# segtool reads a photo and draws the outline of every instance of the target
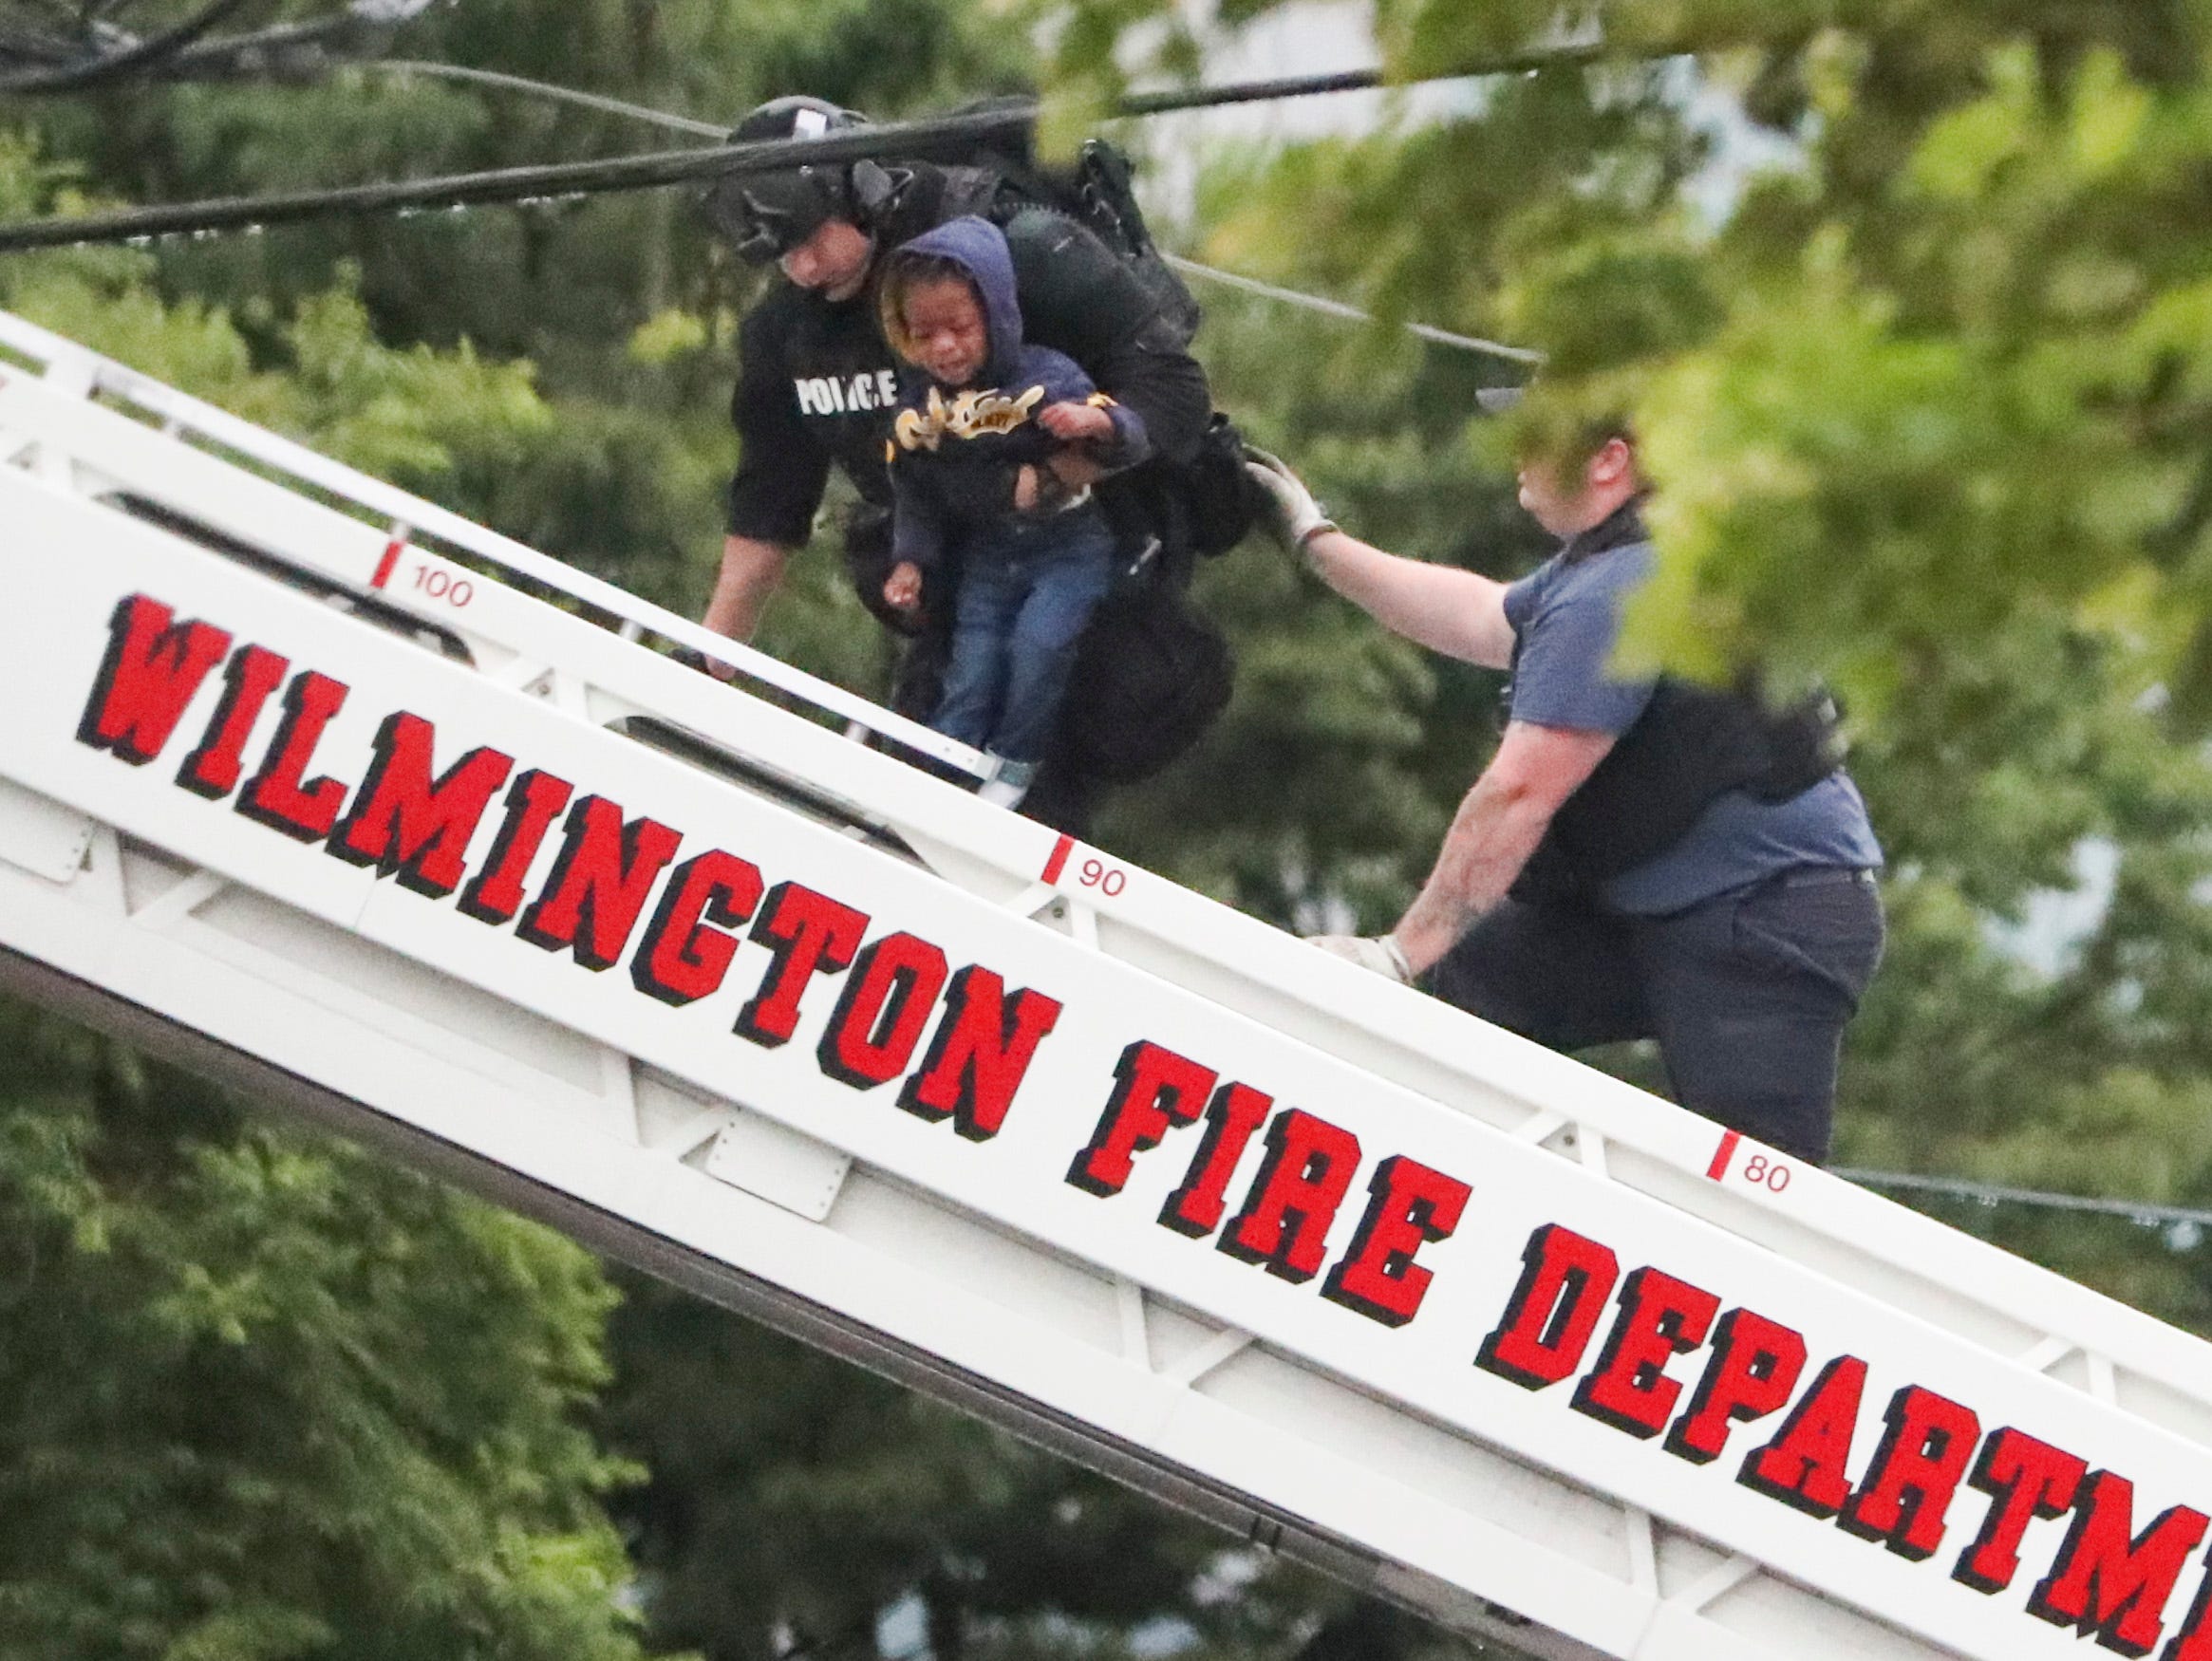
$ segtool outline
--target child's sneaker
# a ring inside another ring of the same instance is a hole
[[[977,792],[980,800],[1011,810],[1019,806],[1032,785],[1038,770],[1038,763],[1010,761],[1001,757],[994,757],[997,764],[993,775],[983,783]]]

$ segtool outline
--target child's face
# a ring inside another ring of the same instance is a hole
[[[949,386],[962,386],[981,376],[988,357],[987,324],[979,301],[969,283],[948,278],[914,284],[903,295],[902,317],[918,363],[935,380]]]

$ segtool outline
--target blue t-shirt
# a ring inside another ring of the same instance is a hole
[[[1641,540],[1573,560],[1558,555],[1507,589],[1503,607],[1518,642],[1509,706],[1512,719],[1540,725],[1622,735],[1640,719],[1654,693],[1655,680],[1616,679],[1609,670],[1627,596],[1650,574],[1655,555],[1651,543]],[[1663,916],[1795,867],[1878,868],[1884,860],[1860,793],[1841,769],[1787,802],[1770,803],[1738,790],[1715,799],[1676,845],[1606,883],[1602,897],[1612,908],[1636,915]]]

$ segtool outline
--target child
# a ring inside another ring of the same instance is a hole
[[[879,295],[886,338],[900,356],[923,371],[901,400],[888,451],[894,496],[893,568],[884,589],[888,604],[906,611],[919,605],[924,573],[957,567],[958,587],[949,664],[930,727],[989,753],[997,768],[980,793],[1010,808],[1026,793],[1054,729],[1082,628],[1110,584],[1115,541],[1105,517],[1086,488],[1071,492],[1048,464],[1053,454],[1074,446],[1107,472],[1142,460],[1149,448],[1141,420],[1097,389],[1077,364],[1060,353],[1024,343],[1012,262],[1003,234],[988,221],[971,215],[951,221],[896,249],[887,265]]]

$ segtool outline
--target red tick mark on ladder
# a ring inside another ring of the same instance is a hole
[[[396,567],[400,555],[406,545],[403,538],[394,538],[385,547],[371,580],[371,588],[381,590],[385,588]]]
[[[1063,833],[1059,835],[1043,868],[1041,881],[1048,885],[1058,882],[1064,870],[1071,852],[1075,845],[1072,836]]]
[[[1741,1137],[1737,1131],[1731,1129],[1723,1134],[1706,1173],[1709,1180],[1719,1181],[1725,1178]]]

